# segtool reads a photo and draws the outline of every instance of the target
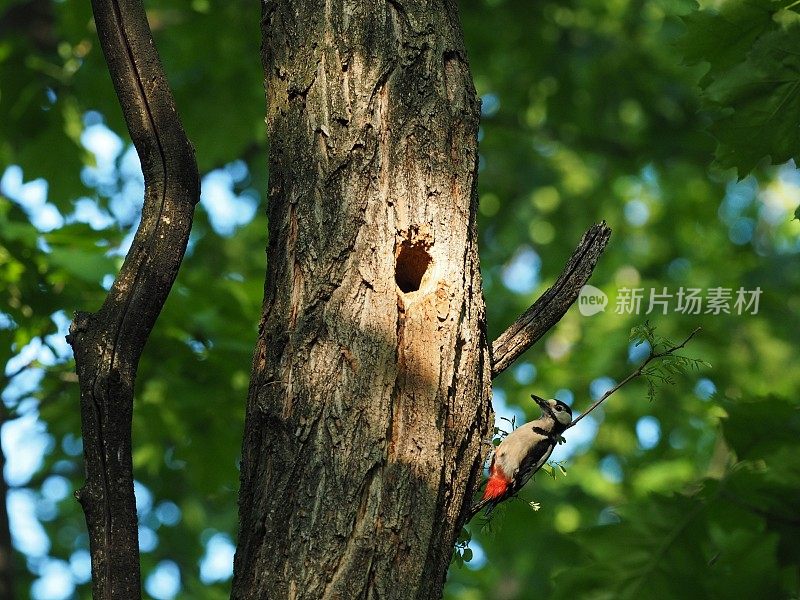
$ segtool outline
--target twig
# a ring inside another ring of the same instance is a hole
[[[592,273],[599,257],[605,249],[611,234],[611,230],[603,220],[587,230],[553,286],[547,290],[510,326],[492,343],[492,379],[506,369],[560,320],[577,298],[581,288],[585,285]]]
[[[4,388],[15,378],[24,372],[35,364],[37,360],[31,360],[19,367],[15,370],[8,374],[0,373],[0,388]]]
[[[643,375],[648,376],[645,372],[646,367],[654,361],[668,356],[672,356],[678,350],[684,347],[702,328],[697,326],[680,344],[673,345],[660,352],[656,351],[656,344],[654,339],[651,334],[648,338],[650,345],[650,351],[648,357],[631,373],[616,385],[604,394],[585,411],[572,421],[567,429],[571,428],[613,394],[629,382]],[[470,522],[472,518],[493,501],[491,500],[481,500],[468,509],[463,524],[465,525]],[[652,328],[648,332],[652,334]]]
[[[585,411],[572,421],[568,428],[575,426],[578,422],[598,407],[603,402],[614,393],[631,381],[641,376],[648,364],[655,360],[672,354],[676,351],[684,347],[702,328],[697,326],[683,342],[661,352],[654,352],[654,348],[651,346],[650,352],[647,358],[640,364],[638,368],[631,373],[596,401]]]

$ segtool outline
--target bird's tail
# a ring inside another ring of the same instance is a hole
[[[486,507],[487,507],[487,517],[489,515],[496,504],[497,503],[490,499],[483,499],[472,506],[468,515],[466,522],[468,522],[478,513]]]

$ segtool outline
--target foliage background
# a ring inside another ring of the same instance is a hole
[[[498,415],[521,422],[535,417],[529,393],[560,397],[579,410],[634,368],[642,353],[628,342],[628,331],[646,317],[615,312],[619,288],[762,288],[758,314],[683,315],[671,310],[647,315],[662,335],[678,339],[700,324],[705,329],[685,353],[711,362],[711,368],[679,378],[649,403],[644,385],[627,387],[569,435],[558,453],[568,475],[540,476],[488,524],[473,523],[466,564],[453,564],[446,593],[448,600],[549,598],[798,597],[800,593],[800,432],[798,351],[800,221],[791,219],[800,201],[800,173],[797,169],[800,87],[798,17],[793,3],[764,0],[695,3],[684,0],[462,0],[462,20],[476,86],[483,99],[480,178],[481,255],[490,335],[492,339],[552,283],[585,227],[606,218],[615,234],[591,282],[610,296],[607,311],[585,318],[574,307],[548,336],[494,383]],[[82,515],[71,494],[82,482],[78,395],[69,349],[63,339],[72,312],[98,308],[138,219],[142,181],[93,31],[88,1],[0,0],[0,364],[7,364],[2,381],[2,440],[19,598],[89,598],[87,541]],[[227,598],[236,518],[237,467],[244,405],[263,285],[266,222],[262,201],[266,182],[258,3],[237,0],[163,0],[147,3],[151,24],[189,136],[196,145],[204,189],[186,261],[141,362],[134,422],[135,464],[146,592],[156,598]]]

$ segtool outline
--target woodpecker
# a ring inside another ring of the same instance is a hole
[[[532,399],[540,406],[542,412],[538,419],[524,424],[507,435],[495,450],[482,500],[473,506],[470,513],[470,518],[487,506],[487,514],[498,504],[519,491],[549,458],[560,436],[568,427],[572,421],[572,412],[568,405],[558,400],[552,399],[548,400],[532,395]]]

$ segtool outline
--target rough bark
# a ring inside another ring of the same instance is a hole
[[[492,376],[495,377],[505,370],[559,321],[577,298],[582,287],[586,284],[607,244],[611,234],[611,230],[604,221],[594,225],[585,232],[576,248],[573,252],[555,283],[549,288],[492,343]]]
[[[92,6],[103,52],[133,141],[140,158],[145,180],[145,194],[141,222],[125,261],[99,312],[76,314],[68,338],[74,350],[81,395],[81,414],[86,482],[76,495],[85,512],[89,535],[94,599],[132,600],[141,596],[137,523],[131,459],[131,422],[136,369],[145,343],[175,279],[186,248],[195,204],[199,198],[199,178],[193,150],[180,124],[171,93],[153,43],[141,1],[93,0]]]
[[[493,423],[489,401],[491,368],[485,331],[475,225],[478,104],[471,81],[454,2],[322,0],[270,0],[263,3],[263,58],[267,88],[270,156],[268,267],[262,318],[254,360],[243,445],[240,502],[240,536],[235,563],[232,598],[440,598],[461,515],[467,511],[482,468],[482,442]]]

